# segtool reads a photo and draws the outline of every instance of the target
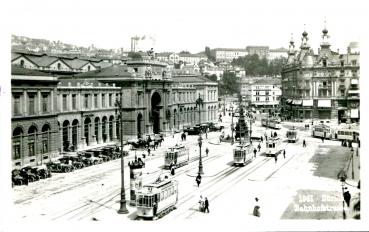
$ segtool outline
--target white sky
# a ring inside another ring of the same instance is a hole
[[[250,1],[228,0],[216,1],[184,0],[180,1],[158,0],[105,0],[101,1],[75,0],[52,1],[40,0],[16,0],[8,3],[6,13],[11,34],[54,40],[85,46],[93,44],[100,48],[119,48],[130,49],[130,37],[136,35],[141,36],[148,35],[155,38],[155,42],[149,39],[140,44],[145,49],[153,46],[155,51],[176,51],[187,50],[191,52],[203,51],[206,45],[212,48],[219,47],[243,48],[249,45],[265,45],[274,48],[283,46],[287,48],[292,33],[297,46],[300,46],[301,36],[305,25],[313,48],[317,49],[321,40],[321,32],[324,26],[324,18],[327,22],[327,28],[331,37],[332,49],[345,51],[349,42],[354,41],[360,41],[360,34],[363,27],[363,1],[336,1],[310,0],[300,1],[280,0],[276,1],[256,0]]]

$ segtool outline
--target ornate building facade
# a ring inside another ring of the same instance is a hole
[[[126,65],[117,65],[77,74],[60,76],[59,73],[42,72],[34,69],[27,69],[19,65],[12,65],[12,138],[13,166],[37,165],[59,156],[62,152],[83,150],[118,142],[120,137],[120,126],[122,121],[124,141],[151,134],[165,133],[180,129],[185,125],[192,125],[216,120],[218,93],[217,83],[200,76],[190,75],[172,77],[171,71],[166,63],[151,59],[128,60]],[[200,106],[200,119],[195,101],[199,96],[204,99],[204,104]],[[122,117],[118,112],[117,101],[121,103]]]
[[[302,34],[302,41],[299,52],[296,50],[292,38],[290,42],[287,62],[282,71],[282,92],[281,101],[282,107],[281,112],[284,117],[292,119],[329,119],[338,122],[358,122],[360,118],[359,113],[360,98],[359,91],[360,64],[359,62],[360,54],[358,50],[349,48],[347,54],[341,54],[332,50],[328,38],[328,31],[325,27],[322,33],[322,41],[317,55],[310,47],[308,41],[308,34],[305,30]]]

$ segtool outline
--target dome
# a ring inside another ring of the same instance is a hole
[[[306,37],[308,34],[305,30],[302,34],[303,37]]]
[[[325,28],[322,30],[323,34],[327,34],[328,32],[329,31]]]

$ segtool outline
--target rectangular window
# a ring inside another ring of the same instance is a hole
[[[30,115],[34,115],[35,113],[35,96],[34,94],[30,94],[31,95],[28,95],[29,111],[29,113]]]
[[[21,114],[20,107],[20,95],[14,95],[14,115],[19,115]]]
[[[48,111],[49,99],[49,95],[47,94],[43,94],[42,97],[42,111],[43,113],[47,113]]]
[[[98,108],[98,95],[96,94],[94,94],[94,108]]]
[[[112,98],[112,94],[109,94],[109,103],[108,107],[112,107],[113,105],[113,103],[111,102],[113,102]]]
[[[35,149],[34,144],[35,146],[33,139],[32,141],[28,143],[28,148],[29,146],[28,152],[29,150],[29,156],[34,156],[35,155],[35,151],[34,147]]]
[[[102,108],[105,108],[106,107],[105,94],[102,94]]]
[[[13,156],[14,160],[22,158],[21,157],[20,152],[21,150],[20,141],[16,141],[14,142],[13,143]]]
[[[63,99],[62,102],[63,100],[62,106],[63,104],[63,111],[66,111],[67,109],[67,94],[63,94],[62,99]]]
[[[88,99],[89,95],[87,94],[85,94],[84,97],[84,107],[86,110],[89,106],[89,102]]]
[[[76,110],[77,106],[76,105],[77,101],[76,100],[76,94],[72,94],[72,109],[75,110]]]

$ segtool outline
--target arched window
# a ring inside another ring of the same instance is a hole
[[[61,64],[59,62],[57,65],[57,69],[60,70],[61,68]]]
[[[14,160],[19,159],[22,157],[22,146],[23,134],[23,130],[19,127],[18,127],[14,129],[13,133],[12,142],[13,154],[13,158]]]
[[[50,148],[50,134],[51,130],[49,125],[47,124],[45,124],[42,128],[42,154],[48,153]]]
[[[28,156],[35,156],[36,152],[37,136],[37,128],[35,126],[31,126],[28,131]]]

